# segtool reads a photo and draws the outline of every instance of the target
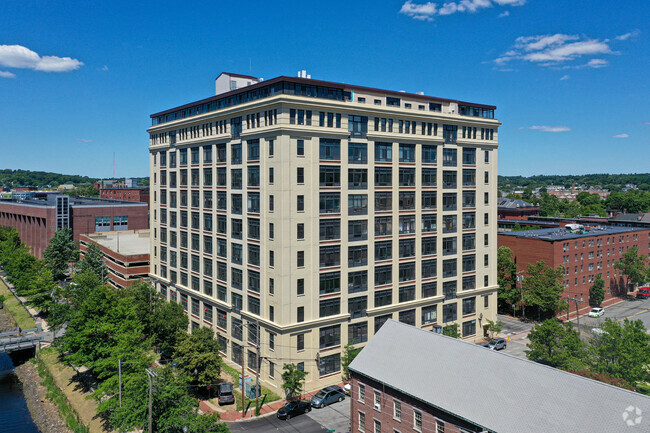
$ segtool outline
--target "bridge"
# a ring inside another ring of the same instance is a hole
[[[18,328],[0,328],[0,330],[5,331],[0,333],[0,353],[9,353],[17,351],[40,347],[40,342],[51,342],[54,336],[52,332],[38,332],[36,328],[22,331]]]

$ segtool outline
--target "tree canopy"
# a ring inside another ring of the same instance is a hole
[[[54,236],[50,240],[48,247],[44,250],[44,260],[50,269],[55,280],[60,281],[64,279],[68,273],[69,263],[78,261],[79,251],[73,241],[72,229],[68,228],[63,228],[56,231]]]

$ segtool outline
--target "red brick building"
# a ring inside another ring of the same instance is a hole
[[[510,198],[506,197],[498,198],[497,209],[499,219],[528,220],[527,219],[532,216],[541,216],[541,207],[527,202],[523,200]]]
[[[45,198],[20,200],[4,199],[0,200],[0,225],[14,227],[18,230],[21,239],[31,250],[34,255],[39,258],[43,258],[43,253],[54,233],[60,228],[69,227],[73,230],[73,240],[78,243],[82,234],[115,230],[136,230],[148,228],[148,204],[87,198],[72,197],[58,194],[48,194]]]
[[[434,333],[392,320],[388,320],[351,363],[350,432],[355,433],[553,433],[558,432],[577,433],[648,432],[648,423],[637,418],[638,414],[650,411],[650,397],[526,360],[500,353],[471,343]],[[637,415],[630,425],[626,421],[625,411],[635,410]]]
[[[564,296],[576,297],[584,301],[579,306],[581,313],[589,310],[589,290],[598,273],[605,281],[605,300],[602,305],[609,305],[620,300],[619,296],[627,294],[624,276],[614,268],[615,264],[630,247],[638,247],[640,255],[649,255],[650,230],[624,227],[591,227],[575,224],[563,227],[498,234],[498,245],[510,248],[513,252],[516,260],[518,272],[526,269],[528,265],[542,260],[548,265],[555,268],[561,265],[565,268]],[[575,308],[570,312],[575,314]]]
[[[109,282],[116,287],[128,287],[140,279],[148,277],[150,260],[150,234],[148,230],[139,230],[85,234],[80,236],[80,248],[82,258],[90,243],[95,243],[100,249],[104,255],[104,259],[108,272]]]
[[[104,199],[140,202],[149,204],[149,200],[150,196],[148,187],[134,187],[130,188],[126,187],[105,187],[100,189],[100,198]]]

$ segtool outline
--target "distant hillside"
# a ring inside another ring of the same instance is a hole
[[[520,186],[524,187],[529,186],[533,188],[541,186],[554,185],[562,185],[566,187],[573,185],[599,186],[612,190],[616,190],[625,187],[626,184],[634,184],[641,190],[650,191],[650,173],[643,174],[597,174],[575,175],[539,175],[527,177],[521,176],[498,176],[498,182],[499,188]]]
[[[49,172],[37,171],[4,169],[0,171],[0,186],[12,187],[25,186],[45,187],[49,185],[55,187],[62,184],[73,184],[77,186],[84,184],[91,184],[100,179],[86,176],[72,175],[67,175]],[[143,178],[138,178],[138,184],[144,186],[149,186],[148,177]],[[122,180],[125,178],[117,178]]]

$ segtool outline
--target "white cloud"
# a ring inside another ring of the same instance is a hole
[[[560,78],[561,82],[563,80],[567,80],[571,77],[568,75],[564,75]]]
[[[433,20],[433,16],[437,13],[437,6],[435,3],[429,2],[422,4],[414,4],[411,0],[407,0],[401,7],[400,12],[401,13],[418,20],[426,20],[430,21]]]
[[[490,8],[496,6],[519,6],[525,4],[526,0],[463,0],[444,2],[441,7],[437,3],[429,2],[419,4],[415,3],[411,0],[407,0],[401,7],[400,12],[414,19],[421,20],[432,21],[435,16],[442,16],[465,12],[474,13],[481,9]],[[499,16],[508,16],[507,10]]]
[[[601,58],[592,58],[585,64],[574,64],[580,59],[584,57],[588,58],[596,55],[615,54],[611,47],[608,39],[599,39],[589,38],[585,36],[558,33],[551,35],[522,36],[516,39],[513,47],[494,60],[497,65],[502,66],[514,60],[529,62],[544,67],[565,69],[591,67],[592,68],[600,68],[608,65],[608,61]]]
[[[613,136],[613,138],[629,138],[630,136],[630,135],[626,133],[621,133],[623,134],[618,134]]]
[[[637,29],[635,30],[615,37],[616,40],[624,41],[632,37],[637,37],[640,33],[641,32]]]
[[[109,69],[107,65],[105,65],[100,69],[103,71],[108,71]]]
[[[94,140],[91,139],[79,138],[78,137],[77,141],[85,143],[92,143]]]
[[[570,127],[564,126],[541,126],[533,125],[535,126],[522,127],[519,129],[524,129],[537,130],[545,132],[566,132],[571,130]]]
[[[15,78],[16,76],[16,75],[8,71],[0,71],[0,77],[5,78]]]
[[[75,70],[83,65],[82,61],[68,57],[46,56],[41,56],[35,52],[23,46],[17,45],[0,45],[0,66],[15,68],[29,69],[46,72],[65,72]]]
[[[498,15],[499,19],[500,18],[506,17],[510,15],[510,12],[508,11],[506,11]]]

